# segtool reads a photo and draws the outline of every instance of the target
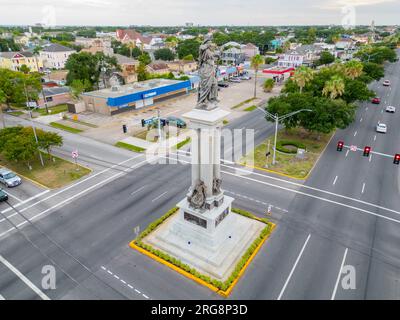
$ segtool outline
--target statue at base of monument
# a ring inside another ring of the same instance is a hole
[[[206,199],[206,187],[203,181],[199,181],[195,187],[194,188],[191,195],[187,198],[188,201],[190,206],[196,209],[202,209],[205,207]]]
[[[218,99],[218,85],[217,74],[218,68],[216,62],[215,62],[218,57],[216,53],[216,47],[211,40],[211,36],[207,35],[204,40],[199,49],[199,69],[200,83],[198,91],[198,100],[196,108],[203,110],[211,110],[217,107]]]
[[[218,195],[222,192],[221,187],[222,183],[222,179],[214,178],[213,183],[213,195]]]

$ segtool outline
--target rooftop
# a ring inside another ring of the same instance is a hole
[[[24,52],[0,52],[0,57],[2,57],[10,59],[14,58],[17,55],[22,55],[24,57],[33,57],[33,53],[29,52],[30,51],[26,51]]]
[[[103,98],[115,98],[128,95],[146,91],[175,84],[184,82],[183,81],[166,79],[153,79],[149,80],[125,85],[114,88],[108,88],[90,92],[83,93],[83,95],[89,96],[93,96]]]
[[[64,46],[63,46],[59,44],[54,43],[44,47],[41,51],[46,52],[64,52],[75,51],[74,49]]]

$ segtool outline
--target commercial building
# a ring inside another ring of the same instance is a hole
[[[41,58],[33,55],[33,53],[29,52],[0,52],[0,68],[9,69],[15,71],[19,71],[22,65],[26,65],[29,68],[31,72],[43,72],[43,62]]]
[[[68,87],[49,87],[45,88],[44,86],[43,91],[44,95],[46,99],[47,105],[49,107],[67,103],[71,100],[70,88]],[[41,108],[45,106],[45,103],[42,94],[39,94],[39,99],[37,103]]]
[[[163,101],[180,96],[185,95],[191,90],[191,82],[165,79],[154,79],[127,85],[114,87],[91,92],[83,93],[81,97],[85,104],[86,110],[87,111],[99,113],[107,115],[113,115],[132,110],[135,110],[154,105]]]

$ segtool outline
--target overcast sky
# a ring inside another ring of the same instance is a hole
[[[400,24],[400,0],[277,0],[115,0],[0,0],[0,25],[6,25],[43,23],[50,25],[181,25],[187,22],[203,25],[277,25],[356,24],[370,24],[373,19],[377,25]]]

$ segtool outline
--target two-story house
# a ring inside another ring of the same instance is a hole
[[[64,69],[67,61],[70,55],[77,52],[73,49],[63,46],[59,44],[51,44],[44,47],[40,52],[40,56],[44,63],[44,68],[55,69]]]
[[[31,72],[43,72],[43,60],[39,56],[35,56],[30,52],[0,52],[0,68],[9,69],[15,71],[19,71],[22,65],[27,66]]]

